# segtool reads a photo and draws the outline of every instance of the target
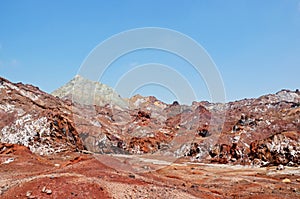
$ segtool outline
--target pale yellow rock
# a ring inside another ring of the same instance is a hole
[[[281,181],[285,183],[290,183],[292,181],[290,179],[286,178]]]

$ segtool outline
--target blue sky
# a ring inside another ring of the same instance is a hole
[[[133,28],[152,27],[160,27],[176,30],[192,38],[204,47],[216,64],[223,79],[228,101],[245,98],[255,97],[285,88],[293,90],[300,87],[300,0],[285,0],[219,1],[189,0],[185,1],[167,0],[135,1],[131,0],[123,1],[73,1],[69,0],[39,1],[25,0],[27,1],[1,0],[0,5],[0,76],[15,82],[21,82],[33,84],[46,92],[50,92],[64,84],[77,74],[80,66],[83,61],[93,48],[113,35]],[[168,53],[155,50],[144,51],[131,53],[114,62],[101,81],[114,87],[119,77],[128,70],[138,65],[152,62],[163,63],[179,71],[190,83],[196,91],[198,100],[210,100],[205,84],[184,61]],[[168,102],[175,100],[171,91],[158,85],[148,85],[139,89],[134,93],[140,93],[144,95],[155,95],[159,98]]]

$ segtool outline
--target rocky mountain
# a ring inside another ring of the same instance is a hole
[[[78,75],[76,75],[73,79],[63,86],[52,92],[52,95],[56,96],[63,99],[66,98],[70,99],[81,104],[89,105],[93,105],[104,106],[107,104],[112,104],[117,105],[121,107],[128,107],[128,102],[120,97],[113,89],[106,85],[101,83],[92,81]]]
[[[286,198],[299,198],[300,168],[300,91],[282,90],[275,94],[265,95],[256,99],[246,99],[224,104],[217,104],[206,102],[194,102],[189,106],[177,103],[166,104],[153,97],[135,96],[129,99],[122,99],[108,87],[76,76],[73,80],[56,92],[57,97],[46,93],[33,86],[20,83],[13,83],[0,77],[0,198],[156,198]],[[91,89],[96,91],[92,94],[87,91]]]
[[[41,154],[57,153],[67,150],[79,151],[86,150],[97,153],[138,154],[153,154],[171,156],[175,158],[187,158],[193,161],[202,161],[239,164],[256,164],[261,166],[270,164],[299,165],[300,148],[299,144],[300,123],[299,119],[300,111],[300,91],[282,90],[275,94],[266,95],[256,99],[246,99],[225,104],[214,104],[207,102],[194,102],[191,106],[181,105],[176,102],[172,104],[166,104],[152,97],[135,96],[127,100],[123,99],[110,88],[100,83],[92,82],[77,75],[73,80],[53,93],[56,97],[43,92],[36,87],[19,83],[15,84],[2,78],[0,83],[1,95],[0,114],[2,119],[0,125],[0,138],[3,143],[19,144],[29,147],[31,151]],[[256,156],[258,148],[266,148],[258,153],[266,153]],[[279,158],[270,159],[268,153]],[[279,138],[274,141],[275,137]]]

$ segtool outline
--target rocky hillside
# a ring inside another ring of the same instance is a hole
[[[69,116],[69,110],[70,108],[67,103],[46,93],[41,91],[36,87],[19,83],[15,84],[8,81],[0,77],[0,139],[2,143],[7,143],[23,145],[30,148],[32,152],[44,155],[66,151],[76,151],[84,149],[79,134],[74,125],[72,120]]]
[[[183,158],[187,161],[203,161],[235,164],[280,165],[300,165],[300,148],[299,144],[300,124],[300,91],[282,90],[275,94],[266,95],[256,99],[247,99],[225,104],[214,104],[207,102],[194,102],[191,106],[181,105],[177,102],[166,104],[153,97],[135,96],[127,100],[123,99],[110,88],[102,84],[93,82],[78,76],[52,94],[56,97],[43,92],[37,88],[29,85],[15,84],[1,78],[0,85],[0,113],[1,117],[0,126],[0,138],[3,143],[19,144],[29,147],[32,152],[44,154],[58,153],[65,150],[78,151],[86,150],[97,153],[142,154],[157,154],[161,156],[171,156],[175,158]]]

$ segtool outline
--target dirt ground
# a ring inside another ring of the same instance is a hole
[[[167,161],[149,159],[136,156],[122,156],[114,157],[110,156],[74,153],[68,153],[44,157],[33,154],[28,150],[20,150],[13,153],[0,155],[0,198],[113,198],[222,198],[300,198],[300,168],[294,167],[286,167],[282,170],[276,170],[276,167],[261,168],[257,168],[249,166],[239,166],[215,164],[193,163],[182,160],[175,163],[171,163]],[[137,167],[142,167],[145,169],[138,172]]]

